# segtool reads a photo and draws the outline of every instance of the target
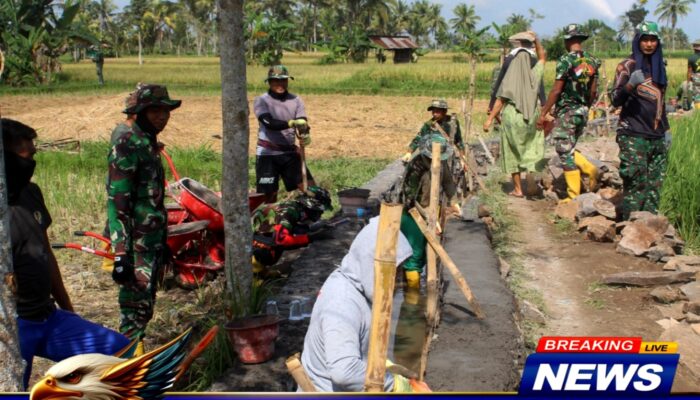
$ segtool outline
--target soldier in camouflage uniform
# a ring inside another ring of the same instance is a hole
[[[321,234],[324,229],[324,224],[313,224],[319,221],[324,211],[332,209],[330,194],[323,188],[316,186],[309,186],[306,193],[299,193],[295,198],[271,204],[263,204],[254,211],[251,218],[254,235],[253,250],[253,259],[254,273],[260,274],[265,272],[265,267],[274,265],[280,258],[284,250],[302,247],[308,245],[313,238]]]
[[[579,24],[571,24],[567,26],[564,38],[567,51],[557,62],[556,69],[555,83],[541,112],[536,126],[541,129],[546,125],[546,116],[555,104],[554,116],[556,118],[552,132],[555,148],[561,162],[567,184],[568,198],[562,202],[570,201],[581,193],[581,172],[589,176],[591,188],[595,187],[597,182],[597,168],[574,148],[587,123],[589,107],[597,100],[597,82],[601,61],[582,49],[582,44],[588,37]]]
[[[88,53],[89,58],[95,63],[97,76],[99,85],[104,85],[103,71],[104,59],[104,55],[99,46],[96,45],[91,47]]]
[[[614,86],[610,94],[613,106],[621,107],[620,119],[617,131],[617,140],[620,150],[620,174],[623,180],[624,198],[622,205],[622,218],[628,219],[632,211],[642,211],[657,212],[666,166],[667,157],[664,137],[669,128],[665,104],[665,93],[667,86],[667,78],[660,34],[657,24],[653,22],[644,22],[637,27],[637,31],[632,43],[633,51],[631,56],[618,64]]]
[[[142,339],[148,322],[152,317],[155,298],[155,278],[164,261],[165,243],[167,232],[167,216],[164,204],[164,172],[160,156],[161,145],[157,142],[157,135],[165,128],[172,110],[180,106],[181,100],[171,100],[165,87],[151,84],[139,84],[134,92],[130,94],[126,101],[127,120],[116,127],[112,134],[111,147],[108,158],[107,201],[108,224],[112,248],[115,255],[112,277],[120,286],[119,296],[120,314],[120,331],[131,339]]]
[[[425,249],[426,241],[412,217],[407,212],[416,202],[425,207],[429,206],[430,194],[430,170],[432,155],[432,143],[436,142],[441,144],[441,188],[445,196],[449,199],[453,199],[456,193],[456,186],[453,172],[455,164],[460,163],[455,157],[455,151],[464,153],[464,145],[459,124],[455,115],[447,115],[448,107],[447,102],[443,99],[437,99],[432,101],[427,110],[432,113],[432,118],[423,124],[422,128],[409,145],[409,152],[404,155],[403,159],[406,163],[401,189],[400,198],[405,207],[402,217],[401,230],[407,238],[413,249],[413,254],[403,265],[406,275],[408,286],[412,288],[417,288],[419,284],[419,276],[426,261]],[[439,124],[445,135],[434,125]]]

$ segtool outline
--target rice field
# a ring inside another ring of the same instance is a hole
[[[667,175],[664,184],[661,202],[661,210],[677,228],[687,244],[687,249],[696,254],[700,254],[700,176],[697,171],[700,166],[700,113],[696,112],[692,117],[678,119],[672,122],[671,130],[673,134],[672,144],[668,156]]]
[[[283,61],[295,78],[293,85],[295,91],[305,94],[364,94],[390,96],[434,96],[459,97],[466,92],[470,72],[468,64],[453,61],[457,53],[434,52],[420,58],[417,63],[393,65],[390,61],[381,65],[372,58],[363,64],[318,65],[323,53],[293,53],[285,55]],[[33,89],[1,89],[0,93],[57,92],[120,92],[133,88],[137,82],[157,82],[166,84],[184,94],[214,94],[220,92],[220,78],[219,61],[218,57],[172,56],[146,56],[144,65],[139,66],[136,57],[110,58],[105,61],[104,74],[107,85],[102,88],[96,85],[95,66],[89,59],[76,63],[65,60],[58,82],[50,86]],[[497,62],[483,62],[477,66],[477,97],[486,98],[490,89],[491,73]],[[266,66],[249,65],[247,77],[248,89],[253,92],[265,90]],[[687,63],[684,58],[669,59],[670,93],[675,93],[675,89],[685,76]],[[606,59],[605,64],[605,74],[611,82],[618,59]],[[554,81],[554,61],[547,63],[545,70],[545,81],[548,86]]]

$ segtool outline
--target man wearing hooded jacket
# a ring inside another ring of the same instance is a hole
[[[107,183],[107,210],[111,244],[115,256],[112,277],[120,286],[119,296],[120,314],[120,331],[131,339],[143,339],[147,323],[152,319],[155,297],[155,278],[164,261],[164,251],[166,251],[167,215],[164,205],[164,172],[160,156],[161,147],[156,137],[167,125],[171,111],[180,106],[181,100],[171,100],[165,87],[151,84],[139,84],[136,90],[127,97],[124,113],[128,115],[126,121],[115,128],[111,138],[111,147],[108,159],[109,169]]]
[[[340,266],[327,279],[321,289],[313,309],[301,359],[304,368],[316,389],[323,392],[356,392],[363,391],[366,374],[370,332],[374,283],[374,260],[378,229],[378,217],[370,220],[369,224],[362,229],[353,242],[348,253],[343,259]],[[385,380],[385,391],[410,391],[415,384],[400,376],[387,373]],[[412,254],[411,246],[405,236],[400,233],[396,253],[396,262],[397,266],[407,260]]]
[[[5,284],[9,286],[15,297],[21,356],[26,362],[23,384],[26,389],[31,375],[33,358],[37,356],[57,361],[79,354],[94,353],[114,354],[130,343],[123,335],[82,318],[74,312],[72,303],[63,283],[60,270],[49,243],[47,230],[53,221],[45,205],[41,188],[31,181],[36,164],[33,158],[36,151],[34,140],[37,135],[33,128],[12,119],[1,119],[7,185],[13,270],[10,279],[6,279]]]
[[[656,214],[658,209],[661,189],[666,167],[667,157],[664,137],[669,128],[665,107],[665,93],[667,85],[667,79],[659,30],[656,23],[645,21],[638,26],[633,42],[632,55],[618,64],[614,86],[610,94],[612,104],[617,107],[621,107],[620,120],[617,132],[617,140],[620,150],[620,173],[623,180],[624,198],[622,205],[622,218],[628,219],[632,211],[648,211]]]

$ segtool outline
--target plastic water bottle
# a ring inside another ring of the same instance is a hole
[[[292,321],[296,321],[303,320],[303,317],[304,318],[302,314],[301,303],[299,300],[294,300],[290,302],[290,307],[289,316],[288,320]]]
[[[266,304],[266,314],[269,315],[279,315],[279,311],[276,300],[268,300]]]
[[[302,315],[303,318],[310,318],[312,313],[313,307],[313,302],[311,298],[307,297],[303,297],[301,301],[301,305]]]

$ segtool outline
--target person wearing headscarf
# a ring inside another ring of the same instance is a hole
[[[669,127],[665,106],[665,93],[667,86],[666,68],[664,63],[661,39],[657,23],[644,21],[638,26],[632,45],[632,54],[617,65],[615,83],[610,95],[612,103],[615,107],[621,107],[620,119],[617,131],[617,140],[620,150],[620,174],[623,180],[624,198],[622,205],[622,218],[628,219],[632,211],[642,211],[657,212],[667,161],[667,149],[664,139]]]
[[[483,127],[484,131],[488,131],[494,121],[500,114],[501,126],[501,159],[504,172],[512,174],[514,188],[510,195],[517,197],[523,197],[521,178],[521,172],[531,173],[541,170],[544,153],[544,132],[535,128],[539,116],[538,95],[542,80],[546,56],[540,41],[533,32],[522,32],[512,36],[510,41],[519,43],[511,53],[512,57],[502,78],[495,89],[496,101]],[[528,185],[528,191],[532,193],[533,188]],[[534,43],[536,51],[530,49]]]

